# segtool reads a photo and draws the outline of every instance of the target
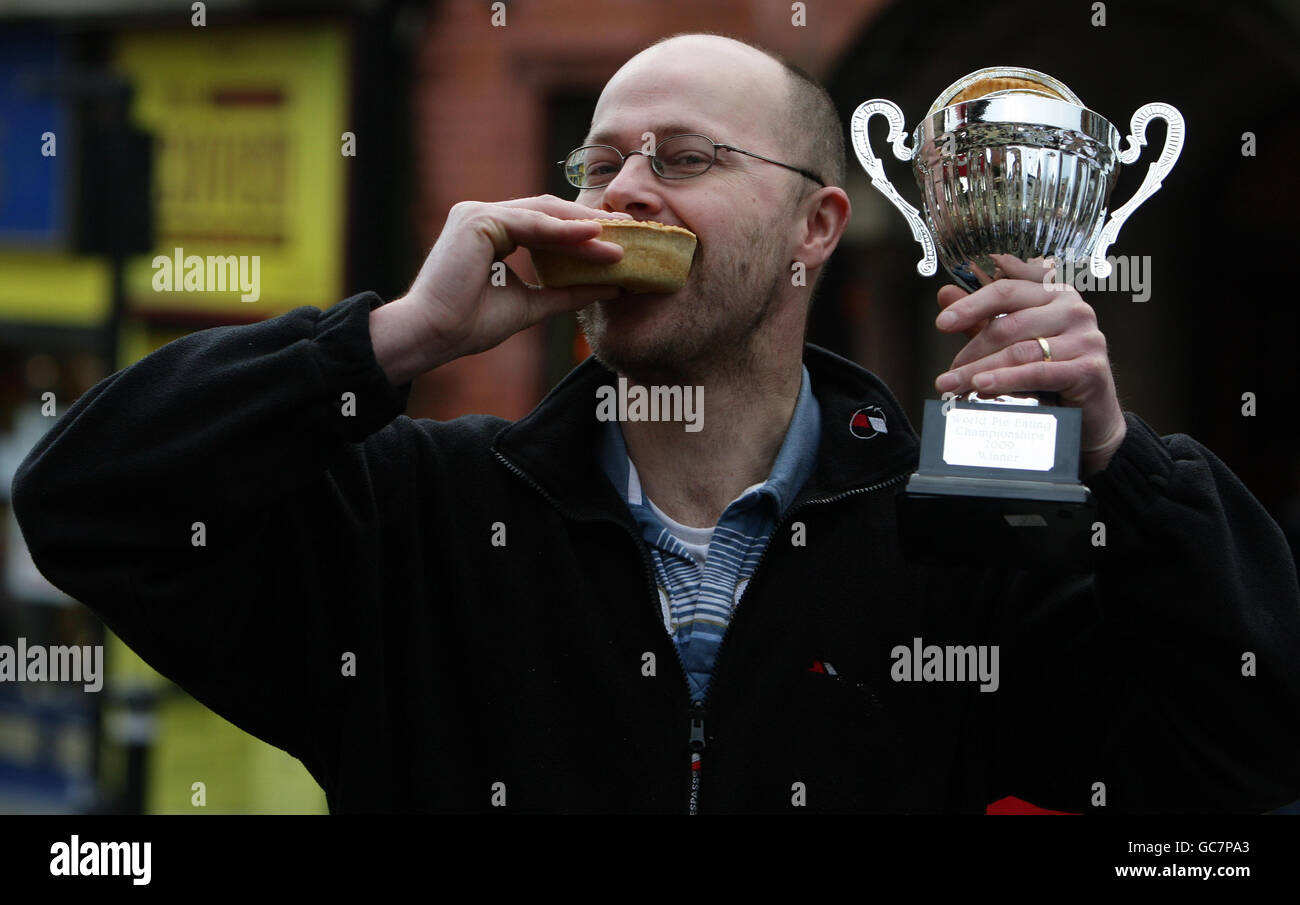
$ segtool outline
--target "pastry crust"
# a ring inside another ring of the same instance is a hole
[[[691,266],[697,239],[694,233],[681,227],[650,221],[585,218],[600,223],[602,227],[598,240],[613,242],[624,247],[624,256],[613,264],[596,263],[554,250],[530,250],[540,283],[544,286],[558,288],[577,285],[613,285],[622,287],[633,293],[663,293],[676,291],[684,285]]]

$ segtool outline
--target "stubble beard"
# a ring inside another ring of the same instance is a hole
[[[636,295],[591,304],[578,311],[578,320],[594,357],[606,367],[643,384],[704,384],[706,377],[734,379],[753,372],[761,334],[770,317],[786,274],[781,257],[782,235],[768,224],[761,224],[739,237],[735,254],[715,249],[713,255],[698,255],[684,291],[667,303],[674,307],[670,318],[653,332],[634,337],[611,337],[607,306],[638,304]]]

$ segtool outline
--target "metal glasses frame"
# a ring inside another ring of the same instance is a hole
[[[581,190],[604,187],[607,183],[597,186],[579,185],[570,178],[567,169],[568,161],[579,151],[589,148],[604,148],[614,151],[620,158],[620,172],[627,159],[634,155],[647,156],[652,170],[660,178],[674,180],[695,178],[710,170],[716,161],[718,148],[746,155],[796,172],[826,188],[826,183],[815,174],[808,170],[781,162],[765,156],[724,143],[715,142],[709,137],[699,133],[684,133],[677,135],[672,135],[657,143],[661,145],[678,138],[695,137],[703,139],[711,145],[713,150],[713,157],[705,168],[696,173],[683,176],[667,176],[662,172],[657,153],[651,154],[641,150],[632,150],[625,154],[615,147],[608,145],[585,145],[574,149],[563,160],[557,161],[558,165],[565,168],[565,178],[568,183]],[[618,174],[610,175],[610,182]]]

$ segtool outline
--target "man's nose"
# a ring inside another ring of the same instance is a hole
[[[628,155],[623,165],[613,179],[604,188],[603,205],[610,210],[650,214],[658,211],[662,205],[659,193],[661,189],[659,177],[653,172],[648,156],[637,150]]]

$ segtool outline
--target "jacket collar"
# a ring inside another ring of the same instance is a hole
[[[796,497],[795,504],[879,483],[915,468],[920,448],[917,435],[891,391],[873,373],[823,348],[805,343],[804,359],[821,412],[821,441],[813,474]],[[590,356],[561,380],[527,416],[504,427],[495,437],[491,450],[523,473],[567,515],[584,520],[626,515],[627,508],[602,471],[598,457],[600,422],[596,419],[597,387],[616,384],[618,376]]]

